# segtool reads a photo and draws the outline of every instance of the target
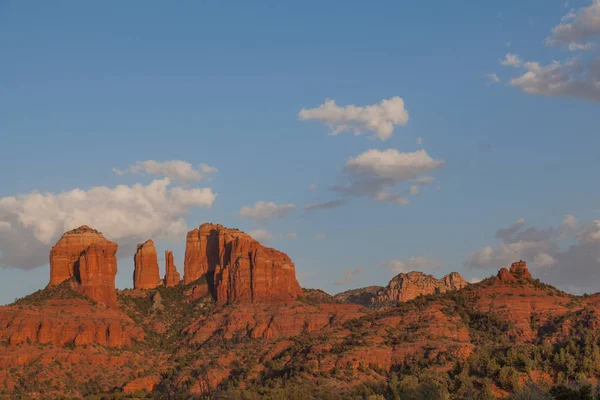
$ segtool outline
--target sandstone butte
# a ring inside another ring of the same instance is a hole
[[[138,244],[136,253],[134,257],[134,289],[153,289],[159,286],[162,282],[160,278],[159,268],[157,258],[157,252],[153,241],[150,239],[141,244]]]
[[[217,224],[206,223],[189,232],[187,236],[184,266],[184,281],[187,285],[205,276],[208,285],[208,289],[218,303],[247,302],[251,303],[270,302],[285,302],[293,300],[302,294],[302,290],[296,278],[294,264],[285,253],[263,246],[249,235],[236,229],[229,229]]]
[[[118,244],[107,240],[100,232],[84,225],[76,229],[66,232],[50,251],[50,281],[48,286],[54,286],[72,278],[76,281],[74,289],[94,300],[110,305],[116,306],[115,278],[117,271],[117,262],[116,255]]]
[[[174,259],[172,251],[166,250],[165,253],[165,275],[164,280],[166,287],[171,287],[175,286],[179,284],[181,279],[180,275],[174,263]]]
[[[469,285],[460,274],[453,272],[438,280],[434,276],[414,271],[415,272],[402,273],[393,278],[386,287],[377,292],[376,296],[373,298],[373,302],[380,303],[395,301],[405,302],[413,299],[421,295],[438,294],[444,293],[448,291],[461,289]]]

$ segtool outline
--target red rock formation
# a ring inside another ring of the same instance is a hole
[[[115,278],[117,271],[117,260],[116,258],[117,244],[109,241],[110,245],[94,242],[84,251],[79,260],[79,285],[78,290],[83,294],[97,301],[110,305],[116,306],[116,301]]]
[[[116,251],[119,245],[108,240],[99,232],[85,225],[76,229],[66,232],[50,251],[50,279],[49,286],[53,286],[71,278],[75,278],[77,283],[74,285],[74,289],[95,300],[110,305],[116,305],[115,278],[117,271]]]
[[[157,252],[153,241],[150,239],[141,244],[138,244],[136,253],[134,257],[134,289],[153,289],[160,285],[161,282],[157,258]]]
[[[518,261],[520,262],[516,262],[511,265],[509,272],[514,276],[518,278],[531,279],[532,279],[532,277],[529,271],[528,271],[526,262],[522,260]]]
[[[445,276],[439,280],[432,275],[427,275],[421,272],[414,271],[407,273],[402,273],[393,278],[389,283],[387,287],[378,292],[375,298],[375,302],[400,301],[409,301],[421,295],[425,295],[439,293],[444,293],[451,290],[457,290],[469,285],[460,274],[453,272]]]
[[[173,259],[173,255],[172,251],[165,250],[165,275],[164,282],[167,287],[171,287],[175,286],[180,283],[181,278],[174,264]]]
[[[520,279],[533,279],[528,269],[525,261],[520,260],[519,262],[512,263],[510,269],[502,268],[498,273],[497,277],[501,282],[508,283],[516,282]]]
[[[287,255],[274,249],[264,247],[249,235],[238,230],[226,228],[220,225],[208,224],[202,224],[200,228],[189,232],[187,238],[184,268],[184,280],[186,284],[193,282],[201,277],[206,277],[210,291],[219,303],[242,302],[283,302],[292,300],[301,295],[302,291],[296,279],[294,265]]]
[[[110,246],[115,243],[109,241],[99,232],[85,225],[64,233],[60,239],[50,251],[50,286],[56,285],[75,276],[74,266],[79,260],[82,253],[93,243],[98,242],[104,245]]]
[[[517,280],[506,268],[503,268],[499,270],[497,277],[501,282],[509,283],[514,282],[518,281]]]

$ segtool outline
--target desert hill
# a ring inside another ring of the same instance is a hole
[[[456,272],[439,279],[417,272],[397,275],[387,286],[358,289],[333,296],[319,290],[301,289],[296,279],[294,263],[284,253],[265,247],[244,232],[207,223],[188,233],[183,280],[167,251],[165,278],[159,278],[154,244],[150,240],[139,245],[135,257],[134,289],[114,290],[116,244],[86,225],[66,233],[50,251],[50,284],[41,290],[0,309],[0,398],[127,398],[296,399],[319,398],[426,399],[501,398],[522,393],[571,393],[600,376],[600,296],[574,296],[560,291],[533,278],[522,260],[477,284],[468,284]]]

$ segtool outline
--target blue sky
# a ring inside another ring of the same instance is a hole
[[[268,244],[291,255],[302,285],[334,293],[357,286],[385,285],[396,272],[417,269],[439,276],[456,270],[469,279],[487,277],[511,260],[527,259],[534,275],[572,292],[597,291],[600,248],[598,189],[595,180],[599,166],[597,133],[600,69],[595,46],[600,30],[589,21],[600,9],[599,1],[536,1],[522,2],[440,2],[434,5],[415,2],[262,2],[258,5],[240,1],[94,3],[70,1],[44,3],[0,2],[0,180],[0,304],[45,286],[48,279],[47,252],[72,221],[93,220],[108,238],[121,244],[117,287],[132,286],[133,245],[152,236],[161,252],[170,248],[182,273],[185,232],[208,220],[247,231],[264,230],[272,236]],[[132,213],[123,224],[117,222],[128,205],[115,199],[118,184],[131,196],[139,195],[132,185],[148,185],[165,177],[139,169],[120,175],[114,172],[150,160],[160,163],[176,160],[217,169],[185,183],[171,177],[169,186],[195,197],[195,188],[210,188],[214,201],[164,197],[147,212]],[[357,120],[345,121],[362,134],[344,131],[332,136],[326,117],[315,116],[319,106],[332,98],[337,114],[350,115],[347,106],[376,106],[397,96],[403,100],[408,120],[393,124],[392,136],[382,141],[375,130]],[[366,190],[355,196],[330,188],[372,178],[387,156],[392,158],[390,191],[409,202],[401,206]],[[276,203],[274,214],[259,221],[240,216],[240,210],[259,201]],[[444,165],[411,172],[405,155],[419,152]],[[344,206],[313,211],[303,209],[311,203],[344,200]],[[419,186],[419,195],[408,194],[413,178],[431,176],[434,182]],[[74,189],[87,193],[88,200],[73,203]],[[504,236],[497,230],[511,226],[516,233]],[[300,110],[314,110],[307,120],[300,118]],[[358,158],[369,151],[384,158]],[[294,204],[287,212],[278,206]]]

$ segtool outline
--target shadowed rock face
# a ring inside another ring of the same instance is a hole
[[[142,244],[138,244],[136,253],[134,259],[135,266],[134,271],[134,289],[153,289],[160,285],[161,283],[157,258],[157,252],[153,241],[150,239]]]
[[[116,305],[115,279],[117,271],[117,263],[116,254],[118,245],[104,238],[101,233],[85,225],[76,229],[66,232],[50,251],[50,279],[49,286],[54,286],[74,277],[76,281],[74,289],[94,300],[110,305]]]
[[[434,276],[414,271],[415,272],[402,273],[393,278],[387,286],[377,293],[374,302],[402,301],[402,302],[411,300],[421,295],[444,293],[451,290],[457,290],[469,285],[460,274],[453,272],[438,280]]]
[[[165,250],[165,276],[164,280],[167,287],[171,287],[175,286],[180,283],[181,278],[179,273],[176,268],[174,264],[172,251]]]
[[[109,305],[116,306],[116,301],[115,278],[117,271],[117,262],[116,258],[117,244],[113,243],[114,246],[107,246],[95,241],[84,251],[79,260],[79,286],[78,290],[83,294],[95,300]]]
[[[296,279],[294,265],[290,259],[285,253],[263,246],[249,235],[236,229],[228,229],[221,225],[209,224],[203,224],[199,228],[188,233],[187,238],[184,268],[184,280],[186,284],[193,282],[202,277],[206,277],[209,290],[219,303],[242,302],[256,303],[261,302],[283,302],[292,300],[301,295],[302,291]]]

